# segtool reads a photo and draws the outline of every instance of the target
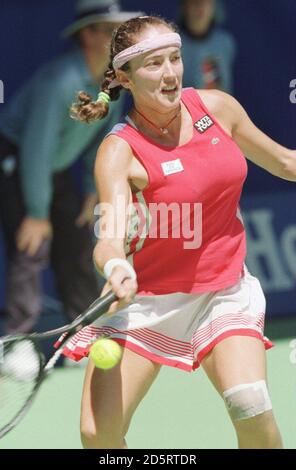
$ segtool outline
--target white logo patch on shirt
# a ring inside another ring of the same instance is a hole
[[[164,175],[168,175],[180,172],[185,170],[184,169],[182,163],[179,158],[175,160],[169,161],[161,163],[162,168]]]
[[[214,124],[213,120],[207,115],[206,115],[198,121],[194,123],[194,125],[198,131],[199,133],[203,133]]]

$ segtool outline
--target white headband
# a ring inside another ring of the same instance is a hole
[[[169,33],[158,35],[153,38],[144,40],[124,50],[116,55],[113,60],[112,64],[115,71],[122,67],[126,63],[138,56],[149,51],[166,47],[175,46],[181,48],[182,43],[180,35],[177,33]],[[120,85],[120,84],[116,78],[109,84],[109,89],[113,88]]]

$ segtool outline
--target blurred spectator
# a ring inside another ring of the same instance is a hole
[[[93,179],[93,165],[98,145],[109,129],[117,122],[122,111],[122,99],[113,104],[107,119],[94,123],[88,127],[69,118],[69,109],[78,90],[85,90],[91,95],[97,95],[98,86],[108,65],[108,46],[114,27],[133,16],[137,16],[139,12],[123,12],[115,0],[79,0],[76,7],[77,18],[63,33],[73,41],[72,47],[64,54],[40,68],[5,107],[0,117],[0,218],[7,250],[8,266],[6,289],[6,333],[29,332],[34,325],[41,308],[41,271],[50,253],[51,262],[54,270],[57,289],[69,318],[73,319],[99,295],[99,289],[92,262],[93,234],[92,226],[94,207],[97,201]],[[84,196],[80,198],[69,168],[82,156],[84,164],[83,180]]]
[[[235,55],[235,42],[230,33],[220,27],[219,24],[223,21],[224,11],[220,0],[181,0],[181,13],[180,26],[182,37],[182,54],[184,65],[184,73],[183,84],[185,87],[190,86],[197,88],[214,88],[223,90],[232,94],[232,67]]]

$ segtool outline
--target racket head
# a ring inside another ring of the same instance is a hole
[[[44,367],[45,360],[40,348],[38,341],[28,336],[8,336],[0,339],[0,439],[9,432],[23,417],[31,405],[37,391],[42,381],[45,376]]]
[[[17,425],[24,416],[30,407],[43,380],[52,369],[61,355],[65,344],[74,334],[85,326],[91,323],[97,318],[105,313],[116,298],[115,294],[111,291],[101,297],[95,300],[86,310],[70,324],[57,329],[41,333],[36,333],[28,335],[23,335],[7,336],[0,339],[0,439]],[[46,362],[43,356],[41,346],[43,340],[55,337],[59,334],[64,334],[57,348],[49,360]]]

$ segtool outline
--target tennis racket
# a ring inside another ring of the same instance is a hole
[[[0,439],[16,426],[25,415],[29,409],[42,383],[61,355],[65,344],[71,337],[84,327],[90,324],[107,311],[112,303],[117,300],[116,295],[111,291],[104,296],[95,300],[88,308],[87,310],[78,317],[70,324],[56,329],[41,333],[35,333],[27,335],[17,335],[0,338]],[[63,335],[57,348],[49,360],[46,362],[42,353],[42,341],[58,335]]]

